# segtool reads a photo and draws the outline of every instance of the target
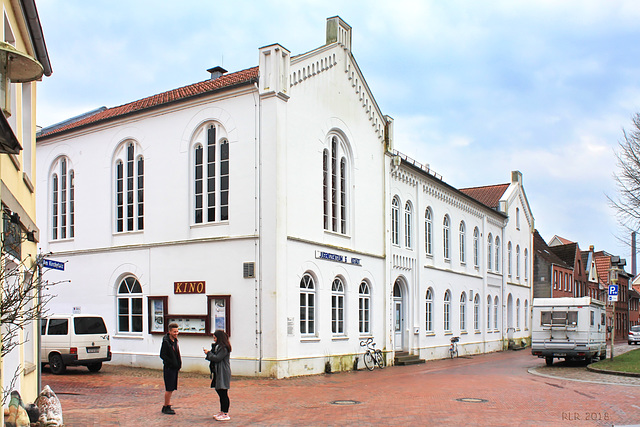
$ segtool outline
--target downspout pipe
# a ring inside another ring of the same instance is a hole
[[[254,101],[255,121],[254,125],[255,167],[256,178],[255,185],[256,202],[255,209],[256,213],[254,233],[258,235],[255,241],[255,251],[257,262],[257,275],[255,279],[255,295],[256,301],[255,305],[256,315],[256,341],[258,349],[258,372],[262,373],[263,347],[263,332],[262,328],[263,320],[263,300],[262,295],[263,281],[262,258],[262,197],[261,193],[262,173],[262,158],[260,145],[261,137],[262,110],[258,84],[254,83],[256,90],[254,94]]]

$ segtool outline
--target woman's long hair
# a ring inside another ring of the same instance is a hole
[[[230,353],[232,351],[232,347],[229,340],[228,336],[225,331],[219,330],[214,331],[214,335],[216,338],[216,343],[217,345],[221,345],[227,348]]]

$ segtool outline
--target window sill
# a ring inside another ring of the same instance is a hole
[[[332,339],[332,341],[345,341],[349,340],[349,337],[347,336],[333,336]]]
[[[460,335],[461,334],[462,335],[466,335],[469,333],[466,331],[461,331]]]
[[[20,162],[18,157],[14,154],[9,154],[9,158],[10,158],[13,164],[17,171],[20,171]]]
[[[453,335],[452,331],[445,331],[444,335],[446,336],[449,335]]]
[[[481,331],[479,330],[477,330],[473,333],[477,334],[481,334]]]
[[[27,187],[30,192],[30,193],[34,193],[35,190],[30,178],[27,174],[23,172],[23,181]]]
[[[426,335],[428,337],[433,337],[437,335],[433,332],[427,332]]]
[[[112,338],[117,339],[135,339],[140,340],[144,339],[144,337],[141,332],[139,335],[125,335],[117,334],[112,336]]]
[[[320,342],[320,338],[316,336],[310,336],[308,337],[301,337],[300,340],[302,342]]]
[[[140,234],[140,235],[144,234],[144,230],[134,230],[130,231],[121,231],[123,232],[114,231],[113,234],[114,237],[128,235],[133,235]]]
[[[351,236],[347,234],[344,234],[339,232],[335,232],[331,230],[327,230],[325,229],[324,231],[326,235],[327,234],[342,238],[347,239],[351,239]],[[399,247],[401,247],[398,245],[393,245]]]
[[[74,241],[74,237],[70,237],[72,238],[64,238],[54,239],[50,239],[49,242],[51,244],[61,243],[70,242]]]
[[[23,371],[24,375],[27,375],[35,371],[36,369],[36,365],[32,363],[28,362],[25,362],[25,366]]]
[[[193,223],[189,226],[192,228],[199,228],[211,226],[229,225],[229,220],[226,220],[222,221],[217,221],[198,223]]]

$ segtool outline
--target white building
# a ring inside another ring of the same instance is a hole
[[[216,66],[208,80],[111,109],[101,109],[42,131],[37,146],[39,194],[37,213],[43,252],[52,252],[51,258],[65,262],[65,272],[48,271],[49,279],[68,279],[72,282],[56,286],[52,311],[102,314],[111,332],[115,363],[160,367],[159,347],[166,324],[175,320],[182,326],[181,349],[185,368],[207,370],[200,353],[215,328],[227,329],[233,344],[232,362],[234,374],[278,377],[323,372],[328,361],[333,370],[352,369],[362,339],[371,335],[391,359],[396,348],[426,357],[440,357],[451,327],[445,331],[434,313],[433,330],[425,331],[425,291],[430,285],[434,291],[434,306],[448,288],[457,299],[462,291],[497,298],[499,325],[476,335],[472,325],[466,330],[473,339],[461,341],[469,351],[490,351],[502,348],[505,336],[503,300],[531,301],[529,283],[489,269],[444,260],[437,248],[430,257],[417,248],[425,242],[415,233],[415,247],[396,244],[394,233],[399,224],[391,220],[393,198],[415,207],[415,231],[420,231],[419,211],[430,205],[440,220],[446,211],[455,224],[464,219],[473,228],[529,249],[533,222],[519,179],[504,192],[499,213],[404,161],[391,150],[392,119],[382,114],[351,52],[351,28],[338,17],[327,19],[327,44],[295,58],[279,44],[259,48],[259,66],[230,74]],[[403,296],[398,301],[403,318],[400,330],[394,333],[394,283],[398,283]],[[522,228],[518,229],[510,219],[517,207],[522,213]],[[524,324],[515,336],[526,336]]]

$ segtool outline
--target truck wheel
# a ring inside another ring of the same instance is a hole
[[[553,357],[548,356],[545,358],[546,364],[547,366],[551,366],[553,363]]]
[[[91,372],[99,372],[102,366],[102,362],[95,362],[97,363],[92,363],[87,365],[88,370]]]
[[[51,354],[49,357],[49,363],[50,369],[53,374],[58,375],[62,374],[65,372],[66,368],[63,362],[61,355],[57,354]]]

